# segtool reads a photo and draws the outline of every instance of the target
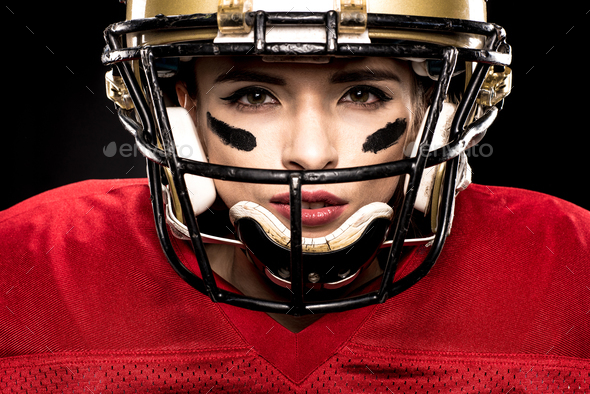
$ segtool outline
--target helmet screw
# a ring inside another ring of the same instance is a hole
[[[350,269],[344,269],[338,272],[338,277],[340,277],[342,279],[346,278],[350,273]]]
[[[317,283],[320,279],[320,275],[316,273],[313,272],[309,274],[308,277],[309,282],[313,283]]]
[[[284,268],[279,268],[277,272],[280,277],[284,279],[288,279],[290,276],[290,271]]]

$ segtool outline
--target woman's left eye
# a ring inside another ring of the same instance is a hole
[[[348,90],[345,94],[340,101],[343,102],[349,102],[357,104],[366,105],[374,104],[391,100],[392,99],[379,89],[373,87],[365,86],[357,86]]]
[[[240,101],[244,104],[256,105],[260,105],[271,101],[269,95],[262,91],[253,91],[241,97],[239,101]]]
[[[369,100],[373,101],[377,98],[367,90],[360,89],[356,89],[349,92],[350,98],[352,102],[360,102],[365,103],[369,101]]]

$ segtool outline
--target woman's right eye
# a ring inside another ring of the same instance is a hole
[[[266,90],[258,88],[243,88],[245,89],[240,89],[229,96],[221,99],[229,102],[233,104],[244,106],[251,106],[255,107],[260,106],[267,104],[274,104],[279,102],[269,93]]]

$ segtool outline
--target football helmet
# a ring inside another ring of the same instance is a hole
[[[480,141],[495,118],[511,88],[511,50],[502,27],[486,22],[485,0],[321,0],[292,2],[263,0],[128,0],[126,21],[110,25],[104,32],[106,44],[101,61],[113,69],[106,75],[107,95],[116,105],[121,123],[135,138],[139,150],[146,158],[155,220],[160,242],[171,265],[185,281],[215,301],[256,310],[299,315],[340,311],[383,302],[417,283],[434,265],[450,232],[456,194],[471,182],[465,151]],[[408,61],[416,75],[431,84],[427,108],[413,145],[406,147],[403,160],[361,167],[320,170],[291,170],[236,167],[208,163],[192,118],[166,94],[166,86],[177,77],[181,66],[193,57],[248,56],[276,62],[326,62],[333,58],[386,57]],[[341,228],[325,237],[302,238],[302,185],[354,182],[402,176],[395,207],[382,203],[369,204],[351,216]],[[206,219],[216,198],[214,179],[238,182],[287,185],[289,189],[290,229],[257,203],[245,201],[230,207],[229,218],[238,236],[231,238],[215,232],[216,221]],[[220,243],[242,248],[264,278],[286,292],[285,300],[260,299],[220,288],[204,247],[208,243]],[[364,293],[351,293],[344,290],[380,253],[381,283]],[[415,245],[427,245],[424,259],[410,274],[395,278],[404,248]],[[169,234],[191,243],[200,272],[193,272],[183,264],[175,251]],[[429,225],[427,235],[412,234],[411,223],[418,217]],[[451,100],[452,88],[460,92]]]

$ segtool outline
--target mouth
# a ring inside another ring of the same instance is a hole
[[[328,192],[320,190],[314,191],[302,191],[302,216],[301,214],[302,225],[308,227],[318,227],[328,224],[337,220],[348,206],[348,202]],[[277,212],[286,219],[290,221],[290,216],[289,193],[281,193],[272,197],[270,202]]]

